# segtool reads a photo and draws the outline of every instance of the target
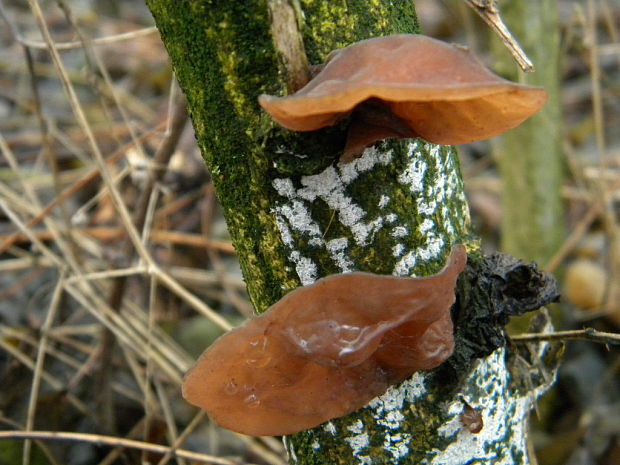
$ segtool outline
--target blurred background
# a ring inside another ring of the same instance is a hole
[[[237,325],[252,313],[240,271],[208,173],[201,158],[163,46],[144,1],[60,0],[31,9],[25,1],[0,1],[0,359],[0,431],[66,431],[65,442],[0,437],[0,464],[82,464],[151,463],[285,464],[285,455],[279,439],[246,437],[219,429],[180,398],[180,380],[197,355],[229,325]],[[564,301],[552,309],[557,329],[593,328],[612,333],[620,333],[620,2],[616,0],[500,1],[505,21],[536,67],[535,73],[522,73],[506,48],[476,13],[460,0],[416,0],[416,6],[424,34],[469,46],[488,66],[510,79],[547,88],[551,96],[545,111],[505,137],[458,147],[473,221],[486,252],[500,250],[537,263],[560,279]],[[531,441],[540,465],[620,465],[620,350],[615,346],[573,339],[568,342],[557,385],[542,401],[533,416]],[[510,329],[515,335],[524,331],[524,324],[516,321]],[[180,449],[185,458],[170,459],[170,448]],[[41,20],[48,26],[49,36],[41,33]],[[143,246],[132,247],[131,237]]]

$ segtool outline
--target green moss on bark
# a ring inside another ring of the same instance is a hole
[[[290,288],[297,281],[293,273],[285,271],[289,264],[273,217],[269,212],[273,194],[270,181],[276,176],[315,173],[335,162],[344,144],[344,128],[334,128],[310,134],[297,134],[278,127],[259,108],[257,97],[262,93],[283,94],[286,86],[270,37],[266,0],[231,2],[227,0],[189,1],[147,0],[169,53],[181,86],[186,94],[199,144],[211,173],[237,251],[252,300],[258,310],[263,310],[281,297],[283,288]],[[397,32],[417,32],[417,26],[412,1],[376,1],[330,2],[309,0],[300,2],[304,13],[304,40],[311,61],[320,61],[332,50],[369,37]]]

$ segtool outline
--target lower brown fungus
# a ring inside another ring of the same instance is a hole
[[[214,421],[224,428],[250,435],[285,435],[314,427],[330,419],[343,416],[362,407],[375,397],[384,393],[390,385],[401,382],[418,370],[435,368],[450,356],[454,348],[453,330],[450,309],[455,300],[454,290],[457,278],[467,264],[464,246],[455,246],[443,271],[429,277],[413,278],[357,273],[334,275],[318,280],[315,284],[294,290],[261,315],[223,336],[204,352],[195,366],[186,376],[183,385],[183,395],[187,401],[206,410]]]

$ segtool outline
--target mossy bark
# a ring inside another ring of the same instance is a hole
[[[557,1],[551,0],[514,2],[508,1],[499,2],[505,21],[535,65],[535,73],[524,73],[519,70],[505,47],[496,39],[493,43],[498,69],[504,75],[527,84],[545,87],[549,94],[549,99],[542,111],[515,129],[498,138],[494,145],[502,176],[503,198],[502,247],[506,252],[525,259],[545,264],[560,247],[565,235],[561,189],[564,176],[562,149],[562,124],[560,94],[560,37]]]
[[[186,96],[200,146],[211,173],[245,277],[251,299],[259,313],[298,285],[308,284],[325,275],[356,270],[399,275],[428,275],[441,269],[454,243],[469,243],[469,216],[456,154],[452,147],[440,147],[420,140],[383,142],[365,151],[359,159],[347,165],[337,163],[345,142],[345,124],[303,135],[279,128],[258,106],[257,97],[262,93],[283,95],[288,81],[271,39],[267,0],[222,1],[194,0],[147,0]],[[354,414],[287,438],[286,444],[293,462],[307,464],[465,463],[471,460],[493,463],[526,463],[524,425],[531,397],[519,394],[511,386],[503,351],[498,351],[458,378],[446,379],[434,373],[418,374]],[[300,28],[310,63],[321,63],[331,50],[368,37],[419,30],[411,0],[287,0],[299,10]],[[458,418],[464,407],[461,397],[475,407],[487,408],[492,426],[476,439],[463,429]]]
[[[260,312],[276,301],[289,289],[299,284],[299,280],[292,268],[272,211],[275,195],[272,181],[278,177],[316,173],[333,163],[344,145],[344,132],[340,127],[311,134],[296,134],[277,127],[258,105],[257,98],[261,93],[282,94],[286,86],[285,71],[280,68],[271,39],[267,0],[221,1],[183,1],[149,0],[148,3],[172,60],[177,76],[186,96],[200,147],[208,164],[245,275],[251,299]],[[308,1],[302,2],[305,17],[303,31],[306,49],[310,63],[321,63],[331,50],[347,45],[359,39],[398,32],[417,32],[417,26],[412,3],[408,1]]]

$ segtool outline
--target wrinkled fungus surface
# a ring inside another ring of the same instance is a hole
[[[506,345],[506,334],[504,328],[512,316],[522,315],[558,301],[560,297],[557,280],[552,274],[540,270],[536,263],[528,263],[506,254],[496,253],[488,256],[470,258],[458,284],[459,301],[453,309],[455,328],[455,352],[444,368],[450,367],[453,373],[467,372],[474,359],[486,357],[499,348]]]
[[[443,270],[438,274],[422,278],[407,278],[360,273],[339,274],[318,280],[315,284],[297,289],[288,294],[266,312],[223,336],[205,352],[184,380],[183,395],[189,402],[202,408],[222,427],[250,435],[281,435],[293,433],[316,426],[330,419],[345,415],[364,406],[373,398],[384,393],[390,385],[402,381],[418,370],[435,368],[450,356],[454,348],[453,330],[450,309],[454,302],[456,279],[466,265],[466,253],[463,246],[456,246]]]
[[[400,34],[365,40],[334,52],[320,73],[296,93],[286,97],[263,95],[259,96],[259,103],[282,126],[295,131],[311,131],[330,126],[351,115],[348,140],[343,159],[347,161],[359,155],[364,147],[384,138],[420,137],[434,143],[450,145],[470,142],[493,137],[515,127],[542,108],[547,98],[545,89],[516,84],[494,74],[482,65],[467,49],[421,35]]]

